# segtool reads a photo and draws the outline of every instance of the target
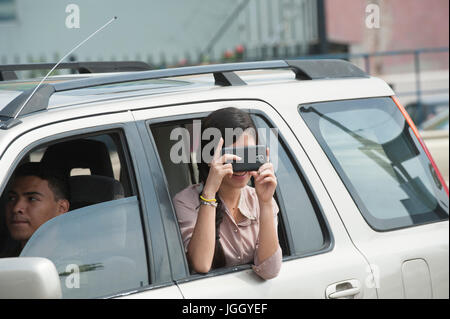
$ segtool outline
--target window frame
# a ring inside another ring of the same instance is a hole
[[[292,231],[286,215],[286,211],[279,186],[277,186],[275,197],[280,208],[281,217],[278,223],[282,222],[286,237],[289,255],[284,255],[282,262],[321,254],[329,252],[333,250],[335,243],[332,231],[319,200],[292,150],[291,146],[287,142],[280,131],[277,137],[296,170],[298,177],[304,186],[316,214],[324,239],[324,244],[320,250],[315,251],[302,254],[296,254],[292,251],[292,247],[295,247],[291,232]],[[150,165],[154,168],[158,167],[158,173],[152,175],[155,180],[154,183],[158,185],[164,185],[164,190],[159,192],[161,202],[172,210],[170,219],[177,223],[176,213],[170,195],[168,183],[152,132],[152,127],[162,124],[166,124],[187,121],[206,117],[210,112],[200,112],[172,115],[149,119],[140,121],[139,126],[142,133],[144,129],[151,143],[151,149],[153,160],[156,165]],[[178,238],[178,245],[177,250],[181,251],[181,255],[172,254],[172,258],[171,262],[181,262],[185,267],[184,273],[174,273],[174,280],[180,284],[194,280],[227,274],[244,270],[251,269],[251,265],[246,264],[225,268],[216,269],[212,270],[206,274],[190,274],[178,224],[175,232],[166,232],[166,236],[174,236]],[[255,108],[242,108],[251,115],[259,116],[271,127],[275,127],[269,116],[262,110]],[[269,107],[273,107],[265,101],[258,100]],[[230,102],[226,100],[213,102]],[[200,101],[194,104],[204,103]]]
[[[326,217],[322,206],[315,193],[300,164],[297,158],[293,153],[291,146],[286,141],[281,132],[278,134],[278,139],[280,143],[296,172],[307,194],[311,204],[314,210],[323,235],[324,242],[321,249],[309,253],[299,254],[294,253],[289,257],[296,257],[291,259],[293,259],[311,256],[327,252],[332,250],[334,246],[334,239],[332,231]],[[256,110],[252,109],[247,111],[252,115],[260,116],[262,120],[266,122],[270,128],[275,127],[273,121],[272,122],[266,113],[261,110]],[[283,218],[286,219],[289,233],[296,230],[292,229],[288,221],[288,217],[284,211]],[[279,187],[277,185],[276,195],[277,199],[283,196]],[[290,245],[290,249],[295,246],[292,235],[289,235],[291,240]],[[286,211],[283,200],[277,204],[282,205],[285,212]],[[287,255],[287,257],[283,259],[290,260]],[[281,206],[280,207],[280,213],[281,211]]]
[[[436,223],[448,221],[450,218],[422,222],[399,226],[392,227],[388,225],[385,229],[377,227],[379,223],[387,224],[392,219],[383,220],[379,221],[366,206],[360,196],[353,183],[335,156],[333,150],[329,147],[327,142],[322,135],[318,126],[320,122],[311,122],[304,118],[302,114],[301,108],[306,107],[313,106],[317,104],[335,104],[345,102],[367,101],[380,99],[384,99],[392,101],[393,108],[395,105],[391,97],[381,96],[383,97],[371,97],[351,99],[339,100],[322,101],[307,103],[301,103],[297,105],[296,112],[304,122],[308,129],[316,140],[320,148],[335,171],[345,189],[354,203],[360,215],[368,226],[374,231],[378,233],[384,233],[421,226]],[[412,140],[420,152],[419,156],[426,156],[419,142],[415,136],[411,136]],[[411,129],[407,123],[406,124],[409,130]],[[404,219],[408,217],[400,217]]]
[[[126,137],[126,123],[122,124],[109,124],[88,128],[83,128],[46,136],[35,141],[29,144],[19,152],[17,154],[8,172],[5,176],[3,183],[0,186],[0,193],[3,192],[13,173],[24,157],[29,153],[34,150],[53,144],[81,138],[111,133],[118,133],[120,137],[120,141],[124,147],[123,153],[125,162],[129,171],[131,166],[133,167],[130,153],[130,149]],[[137,189],[135,181],[136,177],[133,169],[129,174],[132,193],[137,193]],[[8,149],[13,145],[16,139],[20,137],[19,136],[8,145]],[[33,130],[25,132],[20,136],[25,135],[33,131]]]
[[[130,290],[122,291],[105,296],[98,296],[98,298],[109,298],[126,295],[137,291],[135,290],[148,290],[165,286],[157,275],[156,269],[157,265],[154,261],[154,256],[155,252],[152,245],[152,239],[150,235],[149,223],[147,217],[147,205],[144,205],[145,192],[143,190],[151,190],[153,186],[142,180],[141,176],[135,172],[144,168],[139,168],[140,164],[145,162],[136,150],[139,146],[141,142],[134,123],[126,122],[121,123],[107,124],[92,127],[76,129],[63,132],[52,135],[49,134],[44,137],[37,139],[18,152],[17,152],[8,172],[0,186],[1,195],[3,193],[14,172],[20,163],[27,154],[34,150],[48,145],[84,137],[98,136],[103,134],[114,133],[118,134],[122,149],[125,163],[121,163],[126,166],[132,193],[137,197],[139,203],[140,217],[140,221],[143,233],[145,251],[147,264],[146,263],[147,270],[148,284],[142,288],[137,287]],[[14,145],[16,139],[21,136],[19,136],[7,146],[8,148]],[[51,128],[53,123],[38,128]],[[22,136],[34,131],[35,128],[20,135]]]

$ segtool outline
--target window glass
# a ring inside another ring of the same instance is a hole
[[[69,211],[59,216],[53,211],[49,211],[53,205],[37,205],[32,207],[27,200],[22,199],[16,201],[29,205],[34,212],[28,212],[28,217],[32,216],[38,228],[33,227],[27,238],[15,237],[11,234],[6,216],[21,214],[13,204],[7,207],[5,197],[8,189],[14,185],[11,180],[0,198],[0,257],[32,256],[49,258],[56,266],[59,273],[64,298],[82,298],[99,297],[141,287],[149,284],[147,257],[138,201],[136,195],[136,188],[132,186],[131,166],[128,170],[126,146],[121,131],[114,131],[74,137],[40,145],[25,155],[17,167],[28,162],[40,162],[42,168],[50,168],[51,178],[56,178],[54,171],[58,172],[58,184],[53,180],[50,189],[54,195],[58,190],[64,193],[63,183],[68,186],[70,203]],[[38,214],[51,217],[37,223]],[[27,241],[23,250],[19,249],[22,241]],[[11,209],[15,209],[7,212],[4,208]],[[25,204],[20,207],[25,211]],[[11,197],[11,201],[17,200]]]
[[[120,180],[121,165],[120,161],[117,147],[116,142],[118,141],[117,136],[106,134],[102,135],[88,138],[88,140],[91,140],[101,142],[106,146],[107,150],[107,152],[109,156],[113,171],[114,177],[116,180]]]
[[[29,162],[40,162],[46,167],[59,171],[61,176],[68,181],[70,192],[70,210],[74,210],[82,207],[116,199],[135,195],[132,186],[130,174],[131,170],[127,170],[126,149],[122,139],[122,133],[118,132],[99,133],[88,136],[77,137],[41,145],[33,149],[21,159],[17,167]],[[7,187],[0,197],[0,257],[11,257],[16,254],[16,243],[10,237],[5,224],[5,199]]]
[[[291,247],[291,252],[297,255],[301,255],[323,249],[325,244],[325,238],[317,214],[310,197],[305,187],[305,182],[300,178],[298,170],[291,160],[285,147],[280,142],[276,135],[276,131],[271,130],[265,120],[259,116],[252,116],[259,133],[259,143],[269,146],[270,150],[270,159],[274,166],[276,175],[278,182],[278,189],[276,195],[278,199],[282,218],[286,219],[291,231],[294,247]],[[265,130],[258,130],[261,128]],[[267,134],[260,134],[265,132]]]
[[[53,218],[39,228],[30,239],[21,253],[20,257],[44,257],[50,259],[55,265],[60,276],[63,298],[89,298],[110,295],[125,290],[142,287],[149,284],[144,239],[140,221],[139,204],[136,197],[130,197],[87,207]]]
[[[317,103],[300,107],[300,114],[319,142],[349,190],[368,223],[377,230],[387,230],[446,219],[448,219],[448,197],[423,149],[401,113],[391,98],[365,99]]]
[[[60,169],[70,178],[74,176],[88,176],[92,175],[101,176],[115,180],[120,183],[125,197],[132,196],[131,182],[126,170],[124,149],[121,145],[120,133],[107,133],[64,141],[38,148],[34,150],[24,158],[22,162],[30,161],[33,162],[42,162],[50,167]]]
[[[189,129],[190,124],[182,123],[171,123],[164,125],[160,125],[151,128],[153,137],[154,137],[160,159],[163,165],[165,174],[169,184],[169,190],[171,198],[188,186],[199,181],[194,179],[195,175],[193,170],[197,168],[193,161],[196,158],[191,155],[196,146],[191,141],[192,135]],[[170,158],[174,149],[178,150],[179,149],[175,146],[181,142],[184,143],[184,149],[189,157],[179,161],[180,162],[175,162]],[[183,132],[182,139],[178,140],[172,139],[172,132],[176,132],[178,131]]]

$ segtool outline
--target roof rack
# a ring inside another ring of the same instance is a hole
[[[225,86],[239,86],[247,84],[238,76],[233,72],[240,71],[274,69],[291,69],[295,74],[296,79],[301,80],[331,79],[342,78],[365,78],[369,76],[360,69],[347,61],[341,60],[279,60],[273,61],[251,62],[196,66],[149,71],[93,77],[49,84],[43,84],[28,101],[26,105],[23,105],[33,90],[29,90],[24,92],[13,100],[0,111],[0,118],[7,119],[0,123],[0,129],[7,129],[19,123],[16,117],[47,109],[50,97],[56,92],[60,92],[106,85],[136,81],[192,75],[206,74],[213,73],[216,85]]]
[[[118,72],[137,71],[145,71],[151,69],[149,65],[143,62],[137,61],[121,61],[119,62],[71,62],[59,64],[56,69],[69,69],[78,71],[79,74],[92,73]],[[0,81],[14,80],[18,79],[15,71],[38,70],[49,70],[53,68],[55,64],[53,63],[33,63],[29,64],[0,65]]]

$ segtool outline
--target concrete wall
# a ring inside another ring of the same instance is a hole
[[[326,0],[327,28],[329,40],[350,44],[351,52],[368,52],[400,50],[435,47],[449,47],[449,0]],[[379,73],[392,73],[413,71],[413,56],[400,56],[389,58],[380,58],[373,61],[375,70]],[[440,53],[425,55],[420,59],[424,69],[448,69],[448,54]],[[367,4],[377,4],[380,9],[380,27],[371,29],[366,26],[366,18],[371,13],[366,13]]]
[[[308,44],[316,39],[315,0],[188,0],[94,0],[15,0],[16,20],[0,22],[0,63],[22,63],[39,60],[54,61],[114,16],[118,16],[117,20],[76,52],[77,60],[123,60],[136,59],[158,64],[165,60],[169,64],[173,64],[182,59],[198,59],[199,54],[203,52],[227,19],[241,3],[248,2],[238,16],[227,25],[212,52],[212,56],[218,58],[227,48],[232,50],[239,44],[245,45],[248,49],[276,43],[283,45]],[[80,29],[66,27],[66,19],[69,14],[65,10],[68,4],[77,4],[80,10]]]

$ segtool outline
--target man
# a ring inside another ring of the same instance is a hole
[[[68,211],[70,206],[69,201],[69,188],[67,180],[55,171],[44,167],[39,163],[26,163],[17,169],[6,195],[5,213],[6,225],[11,238],[16,242],[15,246],[2,255],[11,257],[18,256],[29,239],[38,228],[47,221]]]

